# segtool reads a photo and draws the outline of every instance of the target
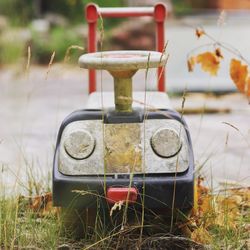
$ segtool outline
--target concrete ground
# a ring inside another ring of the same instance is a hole
[[[61,122],[68,114],[77,109],[84,108],[88,96],[87,71],[74,66],[61,65],[53,65],[46,80],[47,68],[32,66],[28,75],[9,68],[0,69],[0,98],[1,102],[0,111],[0,158],[1,174],[0,178],[2,189],[9,193],[13,191],[13,184],[18,183],[27,186],[29,177],[28,173],[32,173],[35,177],[46,183],[50,183],[46,174],[51,171],[57,132]],[[250,185],[250,107],[246,98],[242,95],[236,93],[218,97],[201,94],[190,94],[186,96],[185,108],[210,108],[229,109],[230,113],[205,114],[207,113],[184,115],[191,132],[197,169],[202,167],[202,172],[207,178],[208,185],[212,185],[212,179],[216,186],[220,182],[235,182],[241,185]],[[98,73],[99,90],[101,79],[105,90],[112,90],[112,78],[104,72],[102,76]],[[134,80],[134,89],[139,90],[144,90],[144,80],[145,76],[143,72],[138,72]],[[174,108],[181,109],[182,97],[170,97]],[[150,79],[147,84],[151,84]]]

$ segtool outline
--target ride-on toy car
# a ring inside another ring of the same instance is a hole
[[[188,128],[181,115],[172,109],[167,93],[157,91],[137,92],[132,92],[132,76],[140,69],[156,68],[165,65],[167,58],[164,53],[152,51],[135,51],[109,51],[85,54],[80,57],[79,64],[81,68],[106,70],[114,77],[114,92],[94,92],[90,95],[85,109],[76,111],[71,114],[63,121],[58,134],[53,167],[53,201],[55,206],[67,207],[72,206],[76,208],[95,208],[101,203],[111,207],[118,202],[130,205],[139,208],[143,205],[147,210],[168,211],[164,208],[174,208],[186,213],[193,207],[194,193],[194,164],[192,147]]]

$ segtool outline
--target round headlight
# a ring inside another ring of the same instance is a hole
[[[80,160],[89,157],[92,153],[94,149],[95,145],[95,140],[91,134],[88,131],[84,130],[77,130],[68,134],[64,142],[64,146],[65,150],[69,156],[73,157],[72,158]]]
[[[151,139],[151,144],[152,148],[156,154],[162,157],[167,158],[171,157],[175,155],[180,151],[182,144],[180,138],[178,134],[174,129],[168,128],[159,128],[153,135]]]

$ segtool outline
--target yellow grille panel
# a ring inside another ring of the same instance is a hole
[[[105,124],[104,131],[104,147],[105,145],[104,154],[104,160],[106,169],[106,173],[119,173],[142,172],[142,160],[141,137],[141,129],[140,124]]]

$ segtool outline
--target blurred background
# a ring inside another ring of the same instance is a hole
[[[206,79],[205,84],[200,84],[200,78],[205,76],[198,69],[191,79],[183,66],[186,62],[187,55],[192,49],[211,42],[204,38],[199,40],[193,35],[196,27],[202,26],[216,41],[229,43],[240,51],[244,51],[244,56],[249,58],[250,50],[250,36],[248,24],[250,20],[250,0],[234,0],[164,0],[168,8],[168,17],[166,21],[166,38],[169,42],[168,47],[170,58],[168,65],[168,91],[180,91],[185,87],[191,90],[199,90],[208,89],[219,91],[230,91],[235,89],[226,73],[228,69],[224,66],[216,79],[211,82],[210,79]],[[67,48],[71,45],[78,45],[86,48],[87,28],[84,13],[84,8],[91,0],[64,0],[60,1],[38,0],[0,0],[0,66],[15,64],[25,65],[27,58],[27,47],[30,46],[32,52],[31,63],[43,65],[49,62],[52,52],[56,52],[54,62],[63,62]],[[151,50],[155,48],[155,31],[154,24],[149,17],[135,19],[123,19],[111,18],[103,20],[105,33],[103,44],[103,50],[124,49],[138,49]],[[105,0],[98,0],[97,4],[102,7],[145,6],[153,6],[157,0]],[[75,63],[82,51],[72,49],[68,63]],[[219,16],[222,9],[226,13],[218,25]],[[179,69],[183,68],[181,75]]]
[[[64,117],[76,109],[84,108],[88,95],[88,77],[87,70],[79,69],[77,63],[79,56],[86,51],[87,25],[84,16],[84,8],[88,2],[94,2],[102,7],[152,6],[158,1],[152,0],[101,0],[97,1],[79,0],[62,0],[58,1],[44,0],[0,0],[0,117],[0,161],[1,171],[4,175],[2,187],[6,189],[14,183],[22,182],[30,178],[31,173],[37,177],[46,176],[40,180],[49,182],[57,131]],[[163,0],[169,10],[165,25],[167,50],[170,55],[166,69],[166,87],[174,108],[181,110],[183,92],[187,93],[185,105],[187,109],[195,109],[196,113],[185,116],[191,131],[197,167],[203,167],[204,174],[211,177],[214,173],[219,178],[249,184],[250,168],[249,164],[250,154],[250,112],[246,97],[237,93],[229,74],[229,59],[236,56],[222,49],[224,59],[217,77],[212,77],[200,70],[198,65],[192,74],[187,71],[187,57],[192,50],[195,54],[214,50],[214,42],[206,37],[196,38],[195,29],[200,26],[217,42],[221,42],[242,53],[246,59],[250,61],[250,0]],[[132,49],[155,50],[155,28],[151,18],[136,18],[116,19],[104,19],[104,37],[103,50]],[[107,91],[112,89],[112,79],[107,73],[97,75],[98,90],[102,83]],[[142,70],[136,74],[134,81],[134,89],[143,91],[145,74]],[[153,71],[149,76],[147,89],[156,90],[156,75]],[[65,61],[66,50],[72,45],[82,46],[86,50],[73,49]],[[215,114],[205,114],[205,109],[215,110]],[[234,129],[222,122],[233,124],[238,130]],[[54,50],[55,54],[53,62],[49,63]],[[30,61],[28,47],[30,47]]]

